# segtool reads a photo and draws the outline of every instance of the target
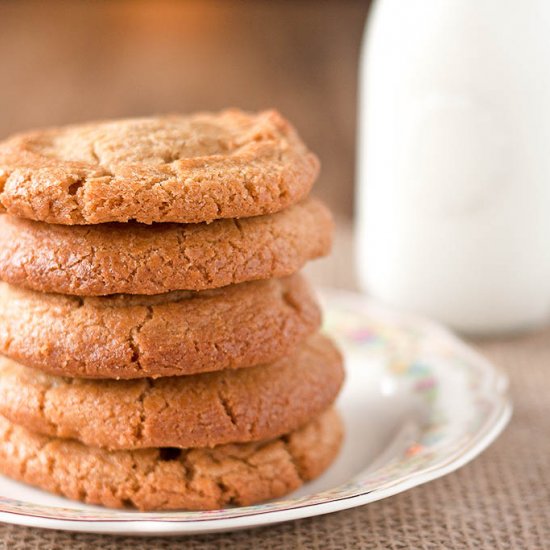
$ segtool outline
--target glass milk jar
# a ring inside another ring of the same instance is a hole
[[[377,0],[366,28],[361,67],[357,201],[358,271],[361,284],[374,298],[433,317],[459,330],[475,334],[525,329],[547,321],[550,311],[550,2],[543,0]]]

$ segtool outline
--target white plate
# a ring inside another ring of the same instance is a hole
[[[472,350],[446,331],[432,323],[375,306],[359,295],[336,291],[325,291],[322,296],[326,312],[326,331],[338,341],[346,357],[347,380],[339,401],[346,428],[345,444],[335,464],[319,479],[286,498],[255,506],[203,512],[176,512],[146,513],[112,510],[84,505],[51,495],[0,476],[0,521],[37,527],[101,533],[159,535],[187,534],[232,530],[270,524],[323,514],[362,505],[390,496],[449,473],[471,460],[488,446],[500,433],[510,418],[511,408],[505,376]]]

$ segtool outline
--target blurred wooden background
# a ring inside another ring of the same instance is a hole
[[[353,204],[355,121],[358,54],[368,6],[367,0],[299,1],[241,1],[233,0],[155,1],[124,0],[120,1],[20,1],[0,1],[0,138],[27,128],[96,119],[238,106],[250,110],[275,107],[292,120],[310,146],[321,158],[324,168],[315,193],[327,200],[339,216],[350,216]]]

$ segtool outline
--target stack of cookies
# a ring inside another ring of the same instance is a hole
[[[30,132],[0,144],[0,344],[0,473],[76,500],[113,507],[133,506],[142,509],[211,509],[231,505],[245,505],[283,495],[321,474],[336,457],[342,438],[342,428],[333,404],[343,381],[342,359],[330,339],[318,333],[321,313],[308,284],[298,272],[306,262],[329,252],[333,222],[324,205],[307,196],[318,173],[318,162],[289,124],[276,112],[246,113],[230,109],[220,113],[115,121]]]

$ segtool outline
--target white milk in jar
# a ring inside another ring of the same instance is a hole
[[[357,232],[358,240],[357,258],[360,283],[377,299],[439,319],[459,330],[474,333],[519,330],[546,322],[550,313],[550,1],[539,0],[378,0],[371,14],[365,36],[361,70]]]

